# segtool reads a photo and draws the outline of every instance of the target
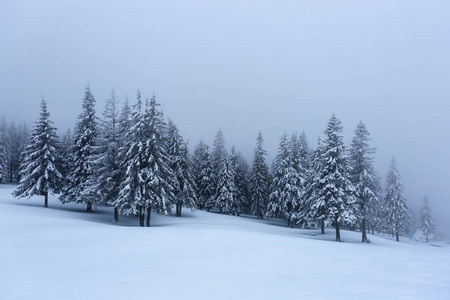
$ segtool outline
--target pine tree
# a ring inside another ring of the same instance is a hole
[[[349,173],[350,169],[349,161],[341,134],[342,130],[341,122],[333,115],[329,122],[325,133],[327,137],[324,143],[323,159],[325,167],[322,178],[325,187],[322,194],[328,204],[328,217],[331,223],[335,226],[336,232],[336,241],[340,241],[340,223],[346,223],[350,225],[356,223],[354,188],[351,182]]]
[[[384,203],[385,212],[386,230],[396,236],[396,241],[399,241],[399,236],[409,232],[411,224],[411,216],[408,210],[407,201],[403,194],[403,187],[400,181],[400,177],[395,160],[393,157],[387,177],[387,182]]]
[[[370,148],[368,143],[370,139],[369,134],[364,123],[360,122],[355,131],[350,150],[351,176],[352,182],[355,188],[355,193],[357,204],[358,217],[362,234],[362,242],[367,242],[367,223],[373,214],[371,212],[376,209],[378,201],[377,185],[378,181],[373,165],[373,156],[375,152],[375,148]]]
[[[23,123],[18,129],[13,121],[11,122],[9,127],[7,127],[6,141],[8,166],[8,176],[10,182],[16,181],[20,181],[19,167],[23,159],[23,154],[29,140],[29,135],[27,126]]]
[[[377,176],[374,183],[375,187],[374,192],[377,197],[372,199],[373,201],[368,208],[367,225],[367,232],[371,231],[373,235],[376,229],[378,233],[381,232],[383,221],[384,216],[383,211],[383,202],[382,195],[383,193],[381,185],[381,179]]]
[[[237,158],[237,165],[235,169],[236,173],[236,178],[237,198],[239,203],[241,207],[240,209],[241,213],[249,214],[251,210],[251,198],[249,186],[250,184],[250,167],[245,158],[238,151]]]
[[[154,95],[147,104],[147,106],[144,117],[144,122],[148,124],[148,128],[146,144],[148,148],[149,159],[148,160],[148,182],[147,186],[149,190],[151,202],[157,213],[163,214],[167,214],[171,212],[171,207],[175,200],[174,190],[176,186],[176,177],[170,166],[170,158],[167,152],[167,137],[164,136],[166,125],[163,119],[163,114],[157,108],[160,104],[157,103]],[[150,226],[149,222],[150,214],[150,209],[148,209],[147,222],[147,226]]]
[[[302,191],[302,179],[298,171],[295,151],[292,146],[294,145],[287,138],[285,133],[281,138],[278,153],[275,162],[275,168],[272,180],[271,191],[269,198],[269,202],[267,210],[267,215],[270,217],[281,217],[285,219],[288,227],[293,227],[297,213],[301,203]]]
[[[263,149],[263,137],[260,131],[257,138],[257,145],[255,149],[251,175],[250,185],[251,201],[252,199],[251,213],[262,219],[266,213],[266,208],[268,203],[269,195],[269,170],[267,165],[265,161],[265,157],[267,153],[265,149]]]
[[[211,160],[213,171],[214,179],[213,177],[214,190],[217,190],[217,187],[219,178],[219,174],[221,170],[223,159],[227,152],[225,148],[225,141],[222,130],[220,128],[216,136],[213,146],[213,150],[211,154]]]
[[[71,151],[73,143],[73,139],[71,129],[69,128],[63,136],[62,136],[59,149],[61,161],[59,170],[63,177],[63,180],[65,183],[64,179],[66,178],[70,171],[70,161]],[[66,185],[64,182],[63,186]]]
[[[87,208],[87,212],[91,212],[93,204],[95,205],[96,197],[95,192],[91,189],[90,182],[93,180],[94,170],[95,149],[97,145],[97,120],[95,114],[95,100],[88,85],[85,90],[85,94],[82,105],[82,112],[79,116],[74,135],[74,143],[71,152],[70,171],[66,178],[66,185],[60,198],[62,203],[74,202],[79,203],[85,203]]]
[[[103,119],[100,126],[101,130],[99,146],[95,161],[94,180],[92,183],[94,191],[95,191],[99,200],[98,201],[102,203],[112,203],[117,199],[122,178],[122,174],[120,166],[119,148],[121,147],[121,139],[118,128],[118,108],[117,110],[118,101],[114,91],[107,99],[103,115]],[[117,223],[118,220],[118,208],[114,207],[114,218]]]
[[[41,105],[41,111],[39,120],[36,123],[32,132],[30,144],[26,147],[25,154],[25,158],[20,167],[20,174],[21,179],[19,184],[13,194],[17,197],[29,197],[33,195],[42,195],[46,198],[44,206],[48,208],[48,197],[49,193],[56,194],[60,192],[62,183],[62,176],[57,167],[60,160],[58,149],[59,145],[58,138],[56,134],[56,128],[53,127],[53,123],[49,119],[50,114],[47,110],[46,102],[42,98]]]
[[[181,217],[182,206],[188,207],[192,210],[196,209],[197,198],[195,188],[195,183],[189,169],[189,155],[187,147],[176,126],[172,121],[169,121],[167,126],[168,136],[167,135],[168,143],[168,148],[167,150],[170,162],[170,166],[176,177],[176,183],[174,187],[174,191],[177,217]]]
[[[132,112],[130,107],[129,104],[128,98],[126,98],[118,119],[117,129],[118,131],[120,143],[122,147],[124,145],[127,138],[127,136],[131,128],[131,118]]]
[[[317,149],[313,153],[309,168],[306,173],[306,175],[303,192],[304,202],[297,216],[298,222],[308,226],[314,226],[319,225],[321,228],[321,233],[325,234],[325,222],[327,219],[328,206],[320,192],[324,189],[324,183],[321,179],[321,177],[324,172],[325,165],[322,158],[323,150],[323,146],[319,137]]]
[[[303,131],[301,135],[299,135],[297,143],[298,147],[298,152],[299,152],[301,168],[302,168],[304,173],[304,177],[306,177],[306,174],[310,167],[312,154],[310,149],[308,143],[305,133]]]
[[[246,213],[250,210],[249,206],[249,191],[248,187],[249,183],[248,176],[249,178],[249,168],[247,163],[240,153],[237,153],[234,146],[232,148],[230,160],[233,169],[235,173],[235,185],[236,189],[235,202],[235,212],[238,216],[242,213]]]
[[[340,241],[340,224],[345,223],[351,225],[356,222],[354,188],[350,180],[350,168],[349,161],[341,134],[342,130],[341,122],[333,114],[325,130],[326,138],[322,144],[319,140],[319,146],[315,153],[312,168],[308,173],[308,177],[305,192],[306,204],[301,217],[305,220],[310,223],[314,222],[320,224],[322,233],[324,233],[324,227],[328,225],[334,225],[336,232],[336,241]]]
[[[197,206],[201,209],[206,209],[209,211],[215,204],[215,195],[213,179],[213,170],[210,158],[209,149],[208,145],[201,141],[195,149],[194,156],[193,169],[197,190]]]
[[[423,200],[423,205],[420,212],[421,212],[421,226],[420,228],[425,236],[426,236],[426,242],[428,243],[430,234],[432,237],[436,232],[436,226],[433,218],[431,214],[430,200],[429,200],[428,196],[425,196]]]
[[[154,96],[146,104],[145,110],[142,112],[142,103],[140,94],[138,90],[137,102],[131,117],[131,127],[125,147],[128,150],[124,158],[124,162],[126,167],[125,179],[121,187],[118,198],[113,204],[119,208],[120,212],[128,215],[134,214],[139,216],[140,226],[150,226],[151,211],[154,209],[159,213],[166,214],[170,212],[174,197],[173,191],[175,186],[175,177],[169,166],[169,159],[166,148],[166,141],[164,135],[164,124],[161,113],[157,109],[158,105]],[[145,214],[147,211],[147,219],[145,223]]]
[[[216,206],[222,211],[226,213],[227,215],[231,213],[234,214],[238,213],[236,210],[236,204],[235,206],[236,197],[235,172],[231,163],[228,155],[226,153],[223,157],[218,179],[216,194],[215,198],[216,202]]]

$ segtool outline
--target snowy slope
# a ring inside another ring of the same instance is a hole
[[[43,198],[17,199],[10,196],[14,186],[0,185],[0,299],[350,299],[450,299],[450,246],[435,247],[403,239],[399,244],[386,238],[370,236],[371,244],[361,244],[359,232],[342,231],[343,243],[333,242],[334,232],[330,227],[324,237],[314,230],[290,229],[275,221],[262,221],[251,218],[227,216],[203,212],[183,212],[184,217],[152,215],[152,228],[137,228],[137,219],[122,217],[118,223],[113,223],[112,208],[103,207],[90,214],[84,213],[84,207],[70,204],[62,205],[54,198],[50,198],[48,210],[43,207]]]

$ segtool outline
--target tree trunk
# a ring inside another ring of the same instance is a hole
[[[10,183],[14,182],[13,181],[13,170],[12,172],[13,168],[11,163],[10,165],[10,169],[9,167],[10,173],[9,171],[10,175],[9,173]]]
[[[287,219],[287,227],[290,228],[291,227],[290,224],[291,226],[290,221],[291,221],[289,216]]]
[[[150,205],[147,209],[147,215],[146,226],[149,227],[150,227],[151,210],[151,206]]]
[[[140,227],[144,227],[144,218],[145,216],[143,212],[143,208],[141,207],[139,207],[138,211],[139,217],[139,221]]]
[[[362,236],[362,242],[367,242],[366,226],[366,221],[363,217],[361,226]]]
[[[45,192],[44,197],[45,195],[45,202],[44,206],[47,207],[48,207],[48,192]]]
[[[397,230],[395,234],[396,236],[396,241],[399,242],[399,233]]]
[[[427,228],[426,237],[426,243],[428,243],[428,230]]]
[[[87,207],[86,211],[88,212],[92,212],[92,205],[91,201],[88,201],[87,203]]]
[[[324,222],[322,219],[321,224],[321,234],[325,234],[325,231]]]
[[[335,223],[336,233],[336,241],[340,242],[341,241],[340,236],[340,232],[339,223],[336,219]]]
[[[181,217],[181,215],[182,205],[179,203],[177,203],[176,206],[176,215],[177,217]]]
[[[115,222],[118,222],[119,220],[119,215],[118,208],[116,207],[114,207],[114,218]]]

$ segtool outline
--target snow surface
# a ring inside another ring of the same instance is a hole
[[[113,223],[113,211],[111,207],[101,207],[89,214],[84,212],[85,206],[73,204],[60,204],[56,198],[50,197],[48,209],[44,208],[42,196],[15,200],[11,194],[13,185],[0,185],[0,299],[271,299],[450,299],[450,245],[443,243],[432,246],[402,238],[400,244],[386,237],[369,235],[371,244],[360,243],[360,232],[341,231],[343,243],[334,242],[334,230],[329,228],[324,236],[316,230],[291,229],[284,227],[284,222],[222,215],[213,213],[183,211],[183,217],[152,215],[152,228],[137,228],[138,218],[121,216],[119,223]]]

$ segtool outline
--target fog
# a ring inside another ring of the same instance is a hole
[[[233,145],[251,162],[257,134],[262,131],[270,161],[276,155],[279,135],[305,131],[311,147],[315,147],[333,113],[343,122],[346,143],[350,142],[357,124],[362,119],[372,136],[371,146],[377,147],[376,168],[384,183],[391,157],[396,157],[405,192],[412,211],[416,214],[425,193],[431,198],[433,211],[442,231],[450,236],[450,158],[449,154],[450,110],[450,1],[225,1],[130,1],[126,3],[118,1],[0,1],[0,113],[4,113],[7,119],[31,124],[38,117],[41,95],[45,97],[52,118],[61,133],[74,126],[81,107],[84,89],[88,82],[97,101],[97,111],[100,116],[106,98],[114,88],[122,102],[126,95],[133,104],[138,88],[145,97],[155,94],[165,114],[176,123],[184,137],[193,146],[201,139],[211,145],[219,128],[223,129],[228,149]]]

